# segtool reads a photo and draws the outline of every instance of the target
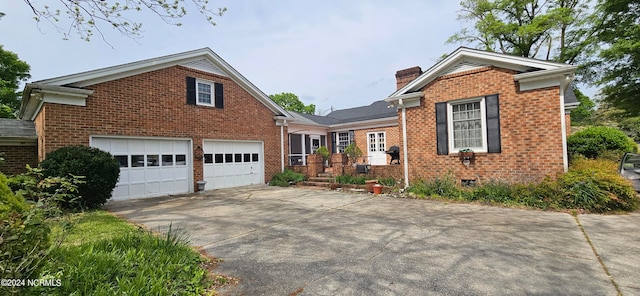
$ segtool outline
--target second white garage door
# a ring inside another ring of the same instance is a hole
[[[204,159],[204,179],[206,182],[206,189],[213,189],[233,187],[264,183],[263,142],[235,141],[218,141],[210,140],[203,143]]]

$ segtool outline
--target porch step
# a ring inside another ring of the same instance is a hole
[[[308,181],[313,182],[321,182],[328,183],[332,183],[336,180],[332,177],[310,177]]]
[[[333,179],[333,173],[331,172],[323,172],[325,173],[320,173],[318,174],[318,178],[329,178]]]
[[[332,183],[331,182],[315,181],[306,181],[302,183],[304,184],[302,185],[307,186],[323,187],[330,188]]]

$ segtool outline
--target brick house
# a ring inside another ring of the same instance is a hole
[[[26,170],[26,163],[33,167],[37,167],[38,163],[37,154],[37,135],[33,121],[26,121],[14,119],[0,118],[0,155],[4,160],[0,168],[0,172],[6,175],[12,175],[24,173]]]
[[[418,67],[397,71],[397,90],[384,100],[397,107],[405,179],[412,181],[419,179],[429,179],[451,173],[462,185],[488,181],[493,179],[509,182],[524,182],[537,181],[567,170],[568,164],[566,141],[568,131],[570,110],[579,105],[570,88],[576,66],[490,52],[461,47],[424,72]],[[467,150],[472,150],[473,154],[462,154]]]
[[[37,133],[37,157],[40,161],[50,152],[67,145],[87,145],[109,151],[121,164],[120,178],[113,194],[113,199],[121,199],[193,192],[197,187],[197,181],[206,180],[206,189],[211,189],[252,184],[262,184],[283,169],[286,155],[286,122],[291,116],[209,48],[186,52],[29,83],[25,87],[19,116],[22,120],[34,122]]]

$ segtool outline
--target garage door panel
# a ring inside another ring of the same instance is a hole
[[[190,189],[191,172],[189,163],[191,146],[189,140],[116,138],[96,137],[91,140],[93,146],[109,152],[118,158],[123,166],[120,170],[119,180],[113,192],[113,199],[123,199],[156,196],[179,193],[187,193]]]
[[[256,184],[262,183],[264,178],[262,156],[263,155],[262,142],[222,141],[211,140],[203,142],[203,149],[205,154],[212,154],[212,163],[205,163],[203,170],[207,189],[223,188]]]

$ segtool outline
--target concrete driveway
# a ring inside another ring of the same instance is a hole
[[[576,218],[568,214],[408,199],[308,189],[252,186],[240,188],[217,190],[188,196],[109,202],[106,208],[116,214],[154,230],[165,230],[169,224],[187,230],[191,235],[193,245],[201,246],[212,255],[223,260],[217,268],[217,272],[241,279],[240,284],[221,291],[225,295],[616,295],[640,295],[640,213],[616,216],[580,215]]]

